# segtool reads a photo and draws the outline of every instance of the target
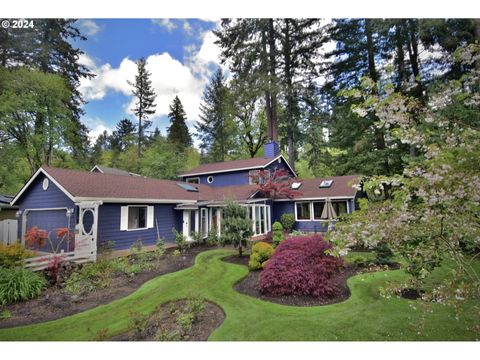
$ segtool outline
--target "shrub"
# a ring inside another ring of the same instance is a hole
[[[294,214],[289,213],[285,213],[281,215],[281,223],[286,231],[291,232],[294,226],[295,222],[295,218]]]
[[[269,244],[264,242],[259,242],[254,244],[252,248],[252,252],[249,260],[248,267],[252,270],[257,270],[262,268],[262,264],[266,261],[270,259],[274,251],[273,247]]]
[[[274,254],[265,266],[265,270],[260,274],[259,283],[260,289],[263,293],[276,296],[283,295],[305,295],[319,297],[332,297],[338,294],[339,290],[331,279],[339,270],[343,263],[341,259],[326,254],[326,250],[330,249],[331,245],[324,241],[321,235],[311,235],[300,237],[292,237],[282,242],[277,248]]]
[[[38,296],[46,286],[47,282],[43,276],[30,270],[19,268],[0,268],[0,305],[5,305],[17,302],[19,301],[32,299]]]
[[[253,235],[252,228],[252,220],[248,218],[247,208],[233,202],[230,199],[223,211],[222,230],[220,238],[220,242],[223,244],[231,244],[238,249],[240,258],[243,256],[243,247],[246,246],[246,242],[249,237]]]
[[[184,251],[188,246],[188,244],[186,240],[186,238],[183,234],[179,232],[174,228],[172,228],[172,232],[173,232],[175,238],[175,242],[180,252]]]
[[[20,265],[23,260],[30,257],[34,257],[35,253],[24,248],[20,243],[16,243],[11,245],[5,245],[0,243],[0,267],[5,268],[14,267]]]
[[[217,230],[213,229],[215,230],[209,231],[206,241],[206,243],[209,245],[213,245],[211,246],[217,245],[219,241],[218,237]]]
[[[275,221],[272,227],[273,231],[273,236],[272,240],[273,246],[274,248],[278,246],[283,240],[283,227],[281,223],[277,221],[276,223]]]
[[[80,270],[72,273],[66,281],[66,291],[72,294],[79,294],[89,292],[99,288],[106,288],[110,283],[111,279],[111,275],[114,269],[111,261],[102,260],[95,263],[90,263],[84,264]]]

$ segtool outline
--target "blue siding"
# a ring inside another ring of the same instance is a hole
[[[270,141],[270,142],[265,144],[264,147],[264,154],[265,158],[274,158],[280,154],[280,149],[278,143],[274,141]]]
[[[71,231],[74,232],[76,215],[77,210],[74,203],[50,180],[47,190],[43,190],[42,184],[46,177],[41,173],[32,183],[28,189],[24,192],[18,201],[19,209],[23,212],[28,209],[63,208],[73,208],[75,212],[71,217],[70,224]],[[39,212],[35,211],[29,212],[27,218],[27,230],[33,226],[37,226],[41,229],[51,232],[52,239],[55,245],[56,241],[55,230],[60,227],[67,227],[67,219],[65,210],[56,210],[54,211],[43,211]],[[21,237],[22,225],[22,217],[19,218],[18,234],[19,238]],[[49,250],[50,246],[45,245],[41,250]],[[65,243],[61,248],[66,249]]]
[[[172,204],[160,204],[154,205],[154,227],[150,229],[127,231],[120,231],[121,211],[121,206],[132,205],[136,204],[103,204],[99,209],[98,244],[100,245],[108,241],[114,241],[114,250],[129,249],[136,240],[140,239],[144,245],[154,245],[157,240],[157,231],[156,224],[158,223],[159,236],[167,242],[174,242],[174,236],[171,229],[175,227],[178,231],[182,232],[182,211],[173,210],[176,205]],[[142,205],[149,205],[147,204],[139,204]]]
[[[187,177],[183,178],[184,182],[188,179],[195,178],[199,177],[200,184],[203,184],[218,187],[223,186],[244,185],[249,183],[249,170],[245,170],[241,171],[232,171],[220,173],[215,173],[197,176]],[[276,169],[283,169],[289,172],[293,177],[293,175],[283,159],[282,158],[280,162],[276,161],[265,168],[273,172]],[[209,176],[213,176],[213,182],[209,184],[207,180]],[[258,168],[259,170],[262,168]]]
[[[295,230],[306,232],[323,232],[327,231],[328,226],[328,222],[322,221],[296,221],[294,227]],[[280,221],[281,215],[285,213],[289,213],[294,214],[294,201],[287,201],[285,202],[274,202],[273,212],[273,216],[272,221]],[[349,204],[349,209],[351,213],[354,209],[355,203],[353,199],[348,200]]]

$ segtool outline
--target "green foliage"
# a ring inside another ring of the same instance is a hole
[[[294,214],[286,213],[285,213],[281,215],[281,220],[280,220],[283,227],[287,232],[291,232],[293,229],[295,222],[295,218]]]
[[[252,230],[252,221],[249,219],[246,207],[237,204],[232,201],[228,201],[223,213],[222,224],[222,229],[220,239],[220,243],[225,244],[231,244],[238,249],[240,258],[242,255],[242,251],[246,244],[247,239],[253,235]]]
[[[170,125],[167,129],[167,140],[172,144],[174,144],[177,150],[182,152],[193,144],[192,138],[188,128],[186,124],[186,114],[182,104],[178,96],[175,96],[173,102],[170,106],[170,112],[168,115],[170,121]]]
[[[10,318],[11,316],[11,312],[9,310],[5,309],[4,309],[0,311],[0,321],[2,320],[6,320]]]
[[[186,238],[183,234],[184,233],[179,232],[174,228],[172,228],[172,233],[174,234],[175,240],[174,238],[176,244],[179,251],[182,252],[186,249],[187,249],[189,245]]]
[[[35,256],[35,253],[26,249],[19,243],[11,244],[12,245],[7,245],[0,243],[0,268],[6,268],[15,267],[21,265],[22,260]]]
[[[274,252],[274,248],[270,244],[263,242],[258,242],[253,245],[251,254],[249,259],[248,266],[250,270],[257,270],[262,268],[264,263],[272,256]]]
[[[207,244],[210,245],[217,245],[219,242],[219,237],[216,229],[214,229],[210,231],[209,230],[208,235],[206,241]]]
[[[0,268],[0,305],[6,305],[21,301],[32,299],[40,295],[43,290],[47,285],[47,281],[42,275],[23,268]]]
[[[130,327],[133,331],[136,338],[139,338],[145,330],[148,323],[149,317],[147,314],[142,313],[135,311],[131,311],[130,314]]]
[[[111,275],[114,269],[113,264],[117,264],[117,260],[107,261],[109,260],[100,260],[95,263],[88,263],[83,265],[81,269],[72,273],[66,280],[66,291],[71,294],[80,294],[90,292],[96,289],[108,287],[111,282]]]
[[[283,227],[281,223],[277,221],[273,224],[272,228],[273,232],[272,243],[274,248],[278,246],[283,240],[284,239],[283,232]]]
[[[174,250],[172,253],[172,256],[175,257],[177,257],[181,255],[181,252],[177,249],[178,250]]]

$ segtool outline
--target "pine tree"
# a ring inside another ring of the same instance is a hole
[[[135,137],[137,130],[136,125],[130,120],[125,118],[118,122],[115,129],[112,134],[110,138],[111,146],[113,149],[117,149],[122,151],[129,147],[133,145],[135,141]]]
[[[186,124],[186,114],[184,110],[183,106],[178,96],[175,96],[173,102],[170,106],[170,112],[168,116],[170,120],[170,125],[167,129],[167,139],[170,143],[175,144],[179,151],[185,151],[185,149],[193,144],[191,135],[188,128]]]
[[[201,141],[200,148],[205,149],[211,161],[217,162],[225,160],[228,150],[232,148],[232,140],[234,136],[234,127],[231,119],[230,110],[228,89],[225,84],[225,80],[221,69],[219,68],[205,89],[203,95],[203,102],[200,106],[201,115],[199,116],[201,121],[197,121],[195,128]]]
[[[131,92],[136,99],[135,107],[131,109],[138,119],[138,158],[141,159],[142,147],[142,143],[145,130],[151,125],[151,121],[148,120],[150,116],[154,114],[156,106],[155,103],[156,96],[150,78],[151,73],[146,68],[146,62],[145,58],[142,58],[137,61],[137,74],[135,77],[135,82],[133,83],[129,81],[127,82],[135,89]]]

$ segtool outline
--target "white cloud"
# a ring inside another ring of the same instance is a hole
[[[157,119],[169,113],[169,107],[174,97],[178,95],[184,106],[187,115],[187,119],[191,122],[198,119],[199,108],[204,87],[208,82],[214,68],[219,62],[218,56],[220,52],[214,43],[214,35],[210,32],[202,33],[203,41],[199,48],[192,46],[186,49],[187,55],[184,63],[174,58],[168,52],[153,54],[147,57],[147,68],[151,74],[152,85],[157,96],[156,101],[156,112],[152,119]],[[94,59],[85,54],[80,57],[79,62],[89,68],[96,76],[91,79],[82,79],[79,90],[87,101],[101,100],[111,92],[119,92],[127,96],[131,96],[131,87],[126,81],[133,81],[137,70],[134,60],[127,57],[123,59],[118,67],[113,67],[109,64],[97,65]],[[131,114],[134,100],[132,96],[124,108],[126,113]],[[101,131],[101,127],[96,127]]]
[[[152,23],[164,28],[169,32],[170,32],[178,27],[177,26],[171,19],[152,19],[151,21]]]
[[[80,20],[80,27],[83,32],[87,35],[89,36],[93,36],[97,34],[100,30],[101,28],[92,20]]]
[[[91,142],[94,143],[100,134],[102,134],[105,130],[109,134],[111,134],[113,130],[114,129],[107,124],[101,119],[96,117],[97,118],[95,118],[86,117],[82,119],[83,123],[88,127],[89,131],[88,135]]]

